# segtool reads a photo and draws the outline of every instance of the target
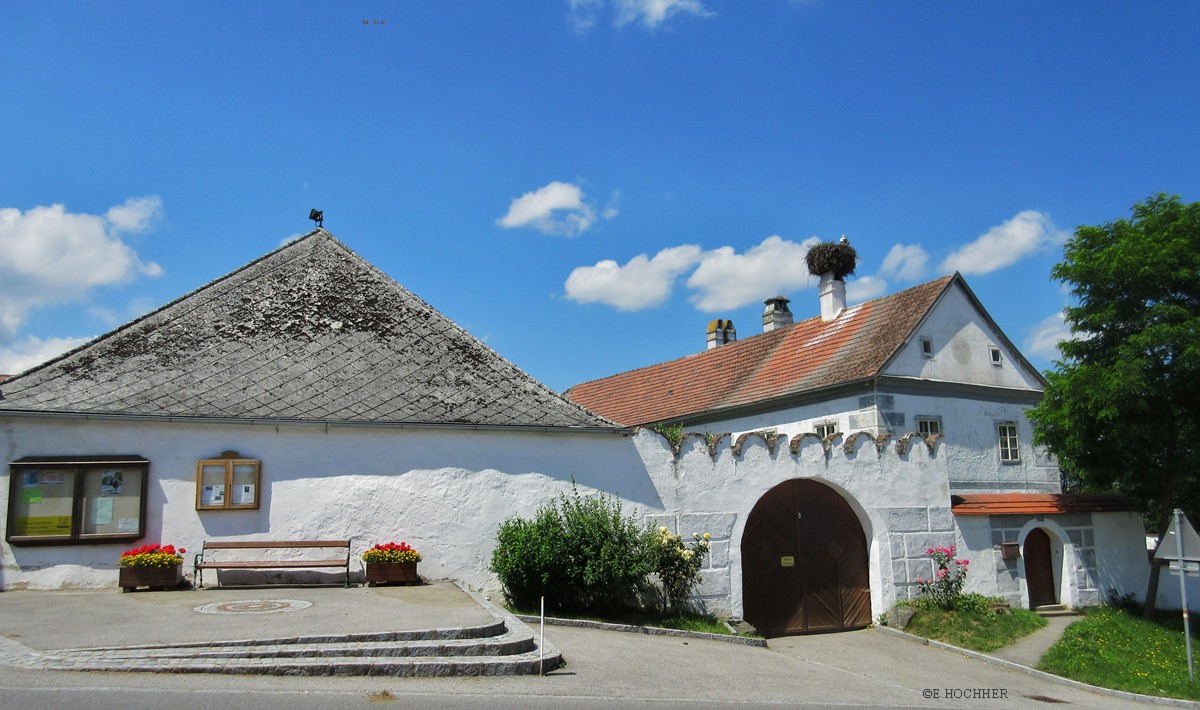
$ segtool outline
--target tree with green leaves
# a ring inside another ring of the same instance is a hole
[[[1200,203],[1183,204],[1178,196],[1159,194],[1133,206],[1131,217],[1096,226],[1080,226],[1065,246],[1063,261],[1053,268],[1052,277],[1068,286],[1076,304],[1065,308],[1065,319],[1073,338],[1059,344],[1062,358],[1048,375],[1043,401],[1029,414],[1035,428],[1035,443],[1046,445],[1058,458],[1065,480],[1084,490],[1121,492],[1136,502],[1162,540],[1173,508],[1179,507],[1192,514],[1200,510],[1200,344]],[[1152,614],[1160,568],[1153,566],[1147,588],[1145,614]]]

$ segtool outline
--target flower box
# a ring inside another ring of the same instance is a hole
[[[119,585],[123,592],[129,592],[141,587],[147,587],[158,590],[175,588],[181,586],[183,578],[181,563],[172,566],[160,567],[119,567]]]
[[[422,580],[417,573],[417,562],[379,563],[367,562],[365,566],[366,582],[370,584],[391,583],[420,584]]]

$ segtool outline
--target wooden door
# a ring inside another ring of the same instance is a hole
[[[813,480],[793,479],[776,486],[760,499],[748,517],[742,541],[744,619],[766,635],[795,634],[856,628],[869,625],[871,620],[868,557],[865,534],[849,504],[832,488]]]
[[[1030,609],[1043,605],[1054,604],[1058,602],[1054,578],[1050,536],[1041,528],[1035,528],[1026,537],[1023,553]]]

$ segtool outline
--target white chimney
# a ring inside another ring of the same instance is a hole
[[[731,320],[715,319],[708,324],[707,333],[707,349],[713,349],[737,340],[736,331]]]
[[[834,320],[846,307],[846,289],[844,280],[836,279],[831,270],[821,275],[819,283],[819,293],[822,322],[828,322]]]
[[[764,334],[793,323],[793,316],[787,305],[790,300],[781,295],[764,301],[765,307],[762,318]]]

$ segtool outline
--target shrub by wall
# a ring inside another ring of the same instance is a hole
[[[633,516],[623,516],[619,499],[603,494],[584,498],[575,490],[570,497],[564,495],[553,505],[540,508],[532,521],[513,515],[500,525],[490,567],[498,576],[510,605],[523,610],[535,610],[544,594],[548,608],[603,613],[636,608],[647,577],[652,570],[652,559],[647,550],[649,539],[646,531],[637,524]]]

